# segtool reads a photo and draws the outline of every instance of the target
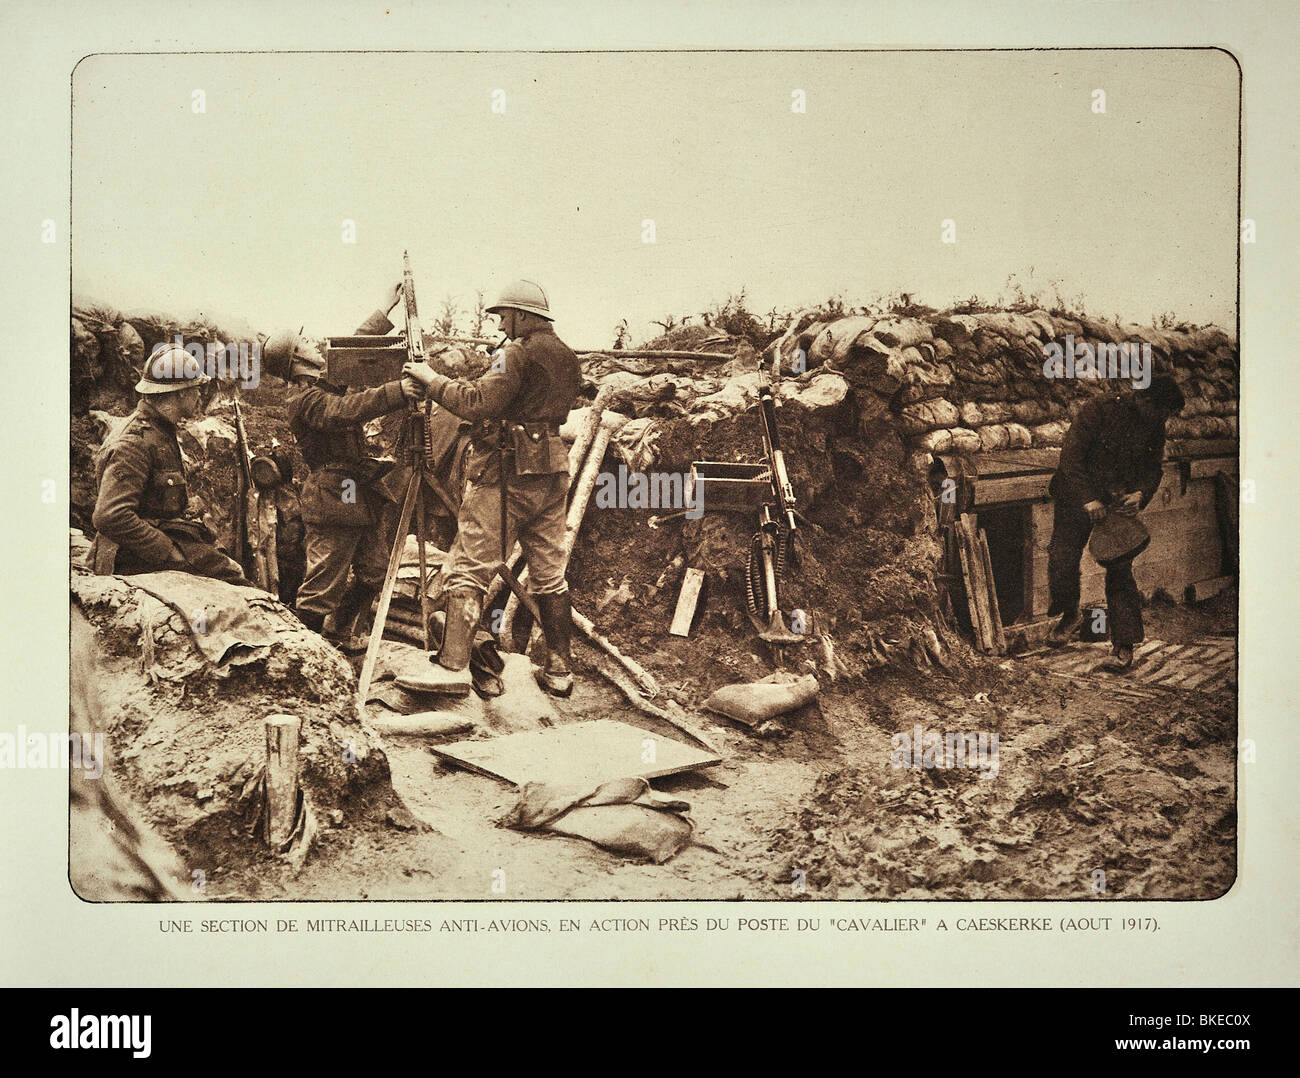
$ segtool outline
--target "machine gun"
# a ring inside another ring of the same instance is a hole
[[[776,646],[806,642],[810,628],[797,617],[794,631],[787,630],[779,603],[779,582],[787,565],[797,565],[795,542],[800,517],[780,442],[772,384],[767,371],[760,367],[759,406],[764,462],[753,464],[717,461],[693,461],[687,501],[695,513],[713,510],[758,510],[759,527],[751,542],[746,573],[746,597],[749,616],[762,640]]]
[[[750,616],[764,641],[774,644],[789,644],[805,641],[806,635],[786,629],[778,599],[778,583],[787,565],[797,565],[795,542],[798,526],[795,497],[780,444],[771,379],[760,365],[759,400],[762,439],[767,465],[766,472],[770,493],[760,506],[759,528],[752,540],[747,568],[747,602]]]

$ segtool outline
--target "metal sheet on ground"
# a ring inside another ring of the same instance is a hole
[[[638,776],[648,779],[715,765],[721,758],[649,731],[614,720],[601,720],[509,735],[492,739],[464,741],[433,748],[434,753],[444,760],[517,785],[534,780],[567,785],[593,785],[619,778]]]

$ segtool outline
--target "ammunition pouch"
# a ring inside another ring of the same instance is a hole
[[[533,421],[522,423],[506,421],[476,423],[472,436],[470,457],[466,470],[466,481],[473,483],[499,482],[498,463],[503,446],[509,476],[549,475],[568,472],[568,450],[559,434],[559,424],[545,421]]]
[[[520,476],[553,474],[568,471],[568,451],[559,435],[559,427],[556,423],[542,422],[510,423],[507,427],[509,443],[513,449],[515,461],[515,474]]]

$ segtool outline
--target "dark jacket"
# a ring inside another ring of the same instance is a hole
[[[116,542],[125,562],[140,568],[165,568],[172,560],[175,548],[171,539],[158,526],[160,522],[183,518],[189,503],[182,458],[175,427],[143,397],[121,429],[102,446],[97,460],[98,494],[91,521],[98,535]]]
[[[430,386],[430,396],[452,414],[477,423],[473,454],[467,468],[467,478],[475,483],[489,478],[486,469],[501,419],[517,427],[511,433],[516,475],[567,473],[567,449],[557,432],[575,403],[581,386],[581,366],[574,352],[547,325],[509,342],[487,373],[473,382],[439,378]]]
[[[1149,422],[1143,419],[1131,394],[1112,394],[1094,399],[1082,406],[1066,434],[1058,465],[1049,488],[1053,497],[1079,508],[1092,500],[1107,504],[1119,496],[1132,491],[1141,491],[1141,506],[1145,507],[1154,497],[1162,477],[1165,442],[1165,420]]]
[[[400,409],[406,403],[398,380],[369,390],[346,392],[322,382],[292,386],[285,400],[288,422],[310,471],[300,495],[303,523],[339,527],[364,527],[375,522],[369,494],[370,485],[382,472],[382,466],[367,454],[363,423]],[[386,333],[393,325],[381,312],[376,312],[356,330],[357,335]]]

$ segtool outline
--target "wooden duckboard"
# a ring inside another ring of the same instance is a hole
[[[532,780],[567,785],[593,786],[615,779],[637,776],[649,779],[720,764],[722,758],[634,726],[606,719],[519,733],[486,740],[470,740],[433,748],[434,754],[446,761],[519,786]]]

